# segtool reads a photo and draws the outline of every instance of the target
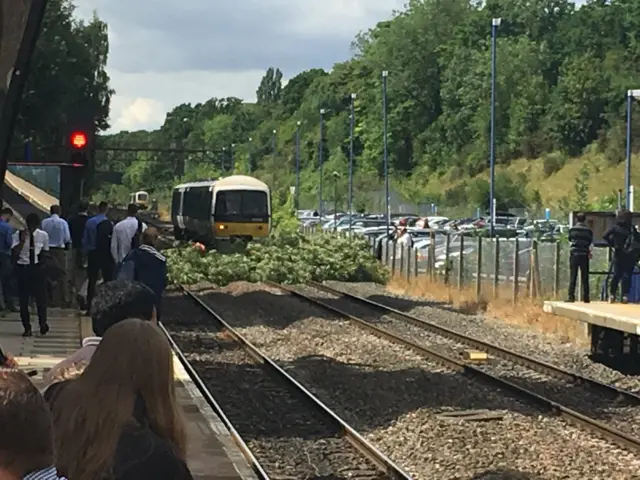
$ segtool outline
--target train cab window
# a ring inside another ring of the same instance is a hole
[[[262,191],[222,191],[217,193],[215,205],[215,217],[250,217],[252,218],[268,216],[268,201],[267,194]]]
[[[147,193],[138,193],[137,196],[139,201],[147,201],[148,197]]]

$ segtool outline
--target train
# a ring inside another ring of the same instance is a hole
[[[175,239],[180,240],[189,240],[199,242],[216,248],[225,243],[235,243],[239,241],[245,244],[253,240],[269,237],[271,229],[271,193],[269,187],[263,182],[251,176],[235,175],[215,180],[201,181],[181,184],[174,187],[172,195],[171,218]]]
[[[130,194],[129,199],[129,203],[134,204],[142,210],[148,209],[149,203],[149,194],[144,191],[139,191]]]

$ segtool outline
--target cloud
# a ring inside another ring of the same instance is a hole
[[[170,0],[147,0],[140,2],[125,0],[78,0],[78,16],[89,19],[94,11],[109,25],[110,51],[108,70],[116,93],[112,100],[111,131],[158,127],[163,122],[166,112],[181,102],[202,102],[212,97],[234,96],[254,102],[256,89],[265,70],[271,66],[279,67],[288,78],[306,69],[318,67],[328,69],[338,62],[350,57],[350,45],[356,34],[391,16],[393,10],[402,7],[405,0],[191,0],[184,2]]]
[[[286,78],[310,68],[331,68],[335,63],[349,59],[351,43],[357,33],[372,27],[378,22],[390,18],[394,10],[402,9],[407,0],[189,0],[185,1],[163,0],[77,0],[79,17],[90,18],[94,11],[109,25],[110,51],[108,69],[116,94],[112,101],[111,130],[153,128],[162,124],[166,112],[179,103],[204,101],[212,97],[234,96],[249,101],[255,101],[255,91],[265,70],[272,66],[280,68]]]

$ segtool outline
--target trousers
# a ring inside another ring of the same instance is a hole
[[[101,275],[104,282],[112,281],[115,269],[115,262],[109,253],[108,253],[95,250],[90,252],[87,257],[88,263],[87,272],[88,280],[87,297],[86,301],[88,310],[90,309],[92,300],[95,295],[95,290],[99,275]]]
[[[7,254],[0,254],[0,283],[1,285],[5,308],[12,310],[14,307],[15,288],[14,283],[14,271],[13,262],[11,256]]]
[[[581,285],[582,287],[583,301],[588,302],[590,301],[589,290],[589,262],[590,264],[589,256],[584,254],[572,254],[570,257],[570,279],[568,296],[570,301],[574,301],[578,274],[580,272]]]
[[[16,271],[18,282],[18,288],[20,312],[21,321],[25,331],[31,331],[30,315],[29,308],[30,299],[33,297],[35,301],[37,309],[39,324],[42,327],[47,325],[47,311],[46,278],[43,266],[39,264],[27,265],[23,265],[17,264]]]
[[[621,292],[623,297],[627,297],[629,295],[631,284],[631,277],[636,261],[635,255],[616,253],[613,259],[613,273],[610,286],[610,294],[612,297],[616,297],[619,284],[621,284]]]

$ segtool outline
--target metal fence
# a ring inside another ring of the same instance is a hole
[[[561,241],[554,242],[515,238],[488,238],[439,233],[433,236],[430,244],[424,248],[413,248],[401,245],[392,240],[383,241],[381,261],[389,267],[393,276],[402,276],[410,280],[422,276],[462,289],[475,288],[478,295],[491,293],[493,297],[511,296],[514,300],[525,295],[534,298],[565,298],[569,283],[569,244]],[[599,296],[609,265],[609,251],[599,248],[594,250],[590,268],[593,273],[590,277],[590,290],[593,296]],[[581,295],[580,283],[577,294]],[[372,240],[372,248],[377,248]]]
[[[429,245],[424,248],[413,248],[399,244],[394,240],[382,241],[381,250],[375,239],[370,239],[373,255],[381,255],[380,260],[388,266],[394,277],[405,277],[409,282],[421,276],[462,289],[475,289],[477,295],[490,295],[497,298],[508,296],[516,300],[524,296],[533,298],[566,299],[569,283],[569,244],[565,241],[545,241],[522,238],[492,238],[464,235],[460,233],[432,232]],[[609,248],[595,248],[590,263],[590,292],[592,298],[599,297],[607,277],[610,261]],[[304,234],[348,235],[347,231],[334,232],[306,226],[303,230]],[[581,299],[582,292],[579,276],[576,295]]]

